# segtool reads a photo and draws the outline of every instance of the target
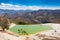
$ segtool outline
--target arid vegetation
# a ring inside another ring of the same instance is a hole
[[[2,16],[0,16],[0,25],[2,28],[4,32],[6,28],[8,31],[9,27],[9,24],[8,19]]]

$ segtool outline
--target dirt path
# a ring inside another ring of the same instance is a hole
[[[0,32],[0,40],[24,40],[26,38],[21,36],[17,37],[13,35],[7,34],[9,33]]]

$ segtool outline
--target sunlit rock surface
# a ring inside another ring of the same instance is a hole
[[[44,25],[48,25],[52,27],[54,29],[46,31],[37,33],[32,35],[24,36],[18,36],[11,34],[6,33],[8,32],[4,32],[0,31],[0,40],[60,40],[60,24],[56,24],[51,23],[47,24],[42,24]]]

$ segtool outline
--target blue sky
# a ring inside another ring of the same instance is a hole
[[[25,10],[29,9],[33,10],[44,9],[60,9],[60,0],[0,0],[0,9],[8,9],[12,10],[12,9],[16,10],[14,9],[19,10]],[[9,7],[10,7],[10,8],[9,9]]]

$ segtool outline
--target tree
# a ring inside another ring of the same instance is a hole
[[[2,16],[0,16],[0,25],[2,28],[4,32],[6,28],[8,31],[9,27],[9,20],[6,18]]]

